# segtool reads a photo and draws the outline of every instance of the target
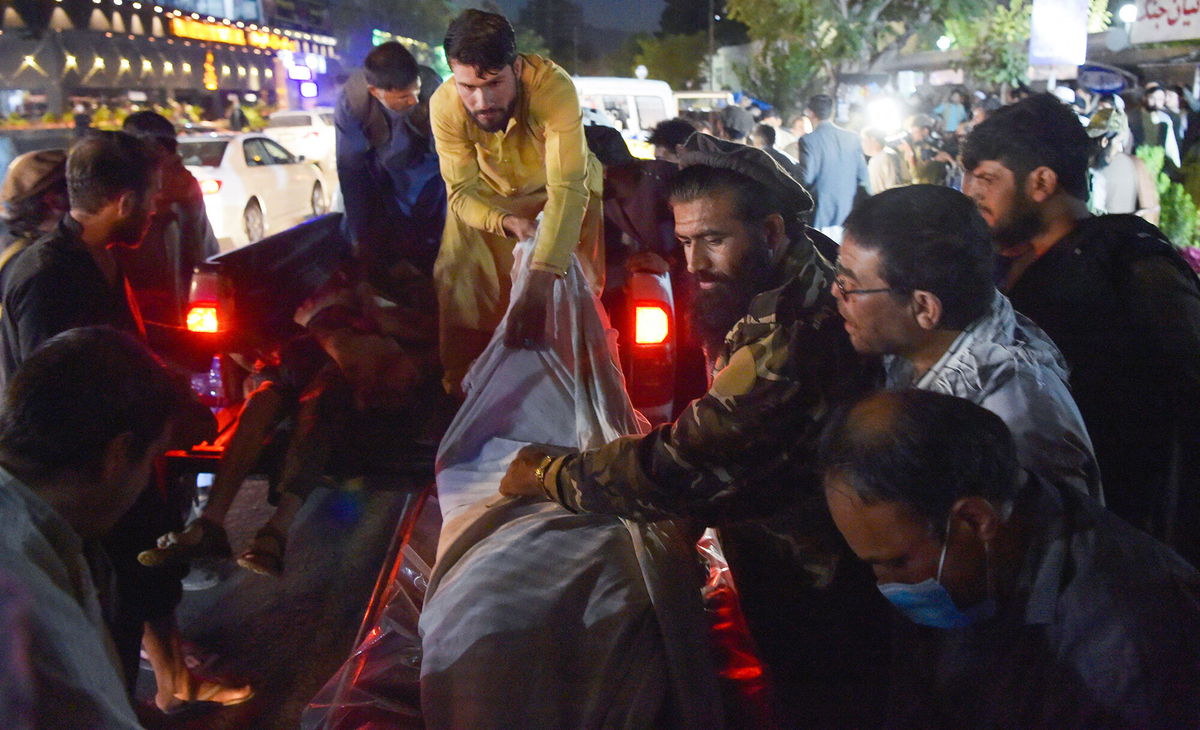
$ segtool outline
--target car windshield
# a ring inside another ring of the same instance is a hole
[[[207,166],[215,167],[220,165],[223,156],[229,140],[201,140],[199,141],[179,141],[178,151],[185,166]]]
[[[309,115],[274,115],[268,119],[267,128],[294,127],[310,126],[312,121]]]

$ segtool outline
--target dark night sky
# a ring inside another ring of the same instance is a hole
[[[577,0],[582,7],[588,23],[599,28],[616,28],[636,32],[658,32],[659,20],[664,4],[661,0]],[[526,0],[497,0],[514,22]]]

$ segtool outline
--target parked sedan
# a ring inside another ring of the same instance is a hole
[[[262,134],[211,134],[184,136],[179,139],[179,152],[185,165],[200,182],[210,222],[224,252],[286,229],[310,217],[323,214],[328,210],[328,186],[319,165],[291,153],[276,141]]]
[[[280,110],[271,114],[264,132],[290,150],[320,164],[327,177],[336,167],[334,112],[332,107],[320,107],[310,110]]]

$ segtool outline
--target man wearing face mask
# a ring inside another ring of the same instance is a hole
[[[404,259],[426,273],[431,271],[439,246],[446,213],[446,193],[439,176],[438,162],[429,125],[428,99],[441,80],[430,68],[419,66],[409,51],[397,42],[388,42],[375,47],[366,57],[363,70],[354,73],[341,92],[335,112],[337,168],[345,204],[345,225],[358,259],[379,285],[387,268]]]
[[[503,16],[473,9],[462,12],[448,27],[444,46],[453,76],[431,98],[432,127],[448,195],[449,213],[434,273],[439,302],[441,357],[448,391],[456,391],[471,362],[483,351],[509,305],[514,242],[535,237],[527,288],[514,303],[505,336],[508,347],[538,348],[545,339],[546,309],[555,278],[564,274],[575,251],[595,294],[603,289],[602,168],[587,146],[577,94],[569,75],[549,59],[517,52],[513,27]]]
[[[872,394],[834,416],[822,437],[820,460],[829,512],[852,550],[874,568],[880,590],[907,619],[897,631],[889,707],[889,726],[909,727],[1196,727],[1200,720],[1200,575],[1176,554],[1073,489],[1042,484],[1036,489],[1019,489],[1018,462],[1012,437],[998,416],[965,400],[928,391],[908,390]]]

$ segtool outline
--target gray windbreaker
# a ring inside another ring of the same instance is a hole
[[[1091,441],[1067,385],[1068,369],[1062,355],[1050,338],[1028,318],[1014,311],[1008,299],[997,291],[989,311],[969,325],[930,370],[914,383],[912,363],[894,354],[884,357],[887,387],[895,389],[912,387],[961,397],[987,408],[1002,418],[1013,434],[1021,466],[1049,482],[1074,487],[1103,503],[1100,476]]]

